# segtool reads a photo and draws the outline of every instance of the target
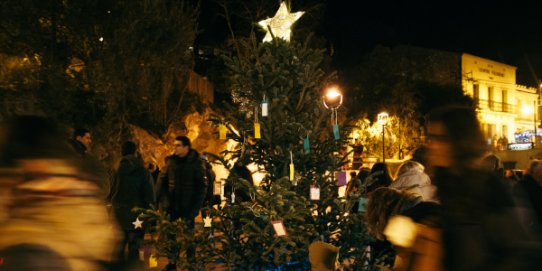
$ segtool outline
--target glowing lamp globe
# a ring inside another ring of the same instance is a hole
[[[328,89],[326,93],[323,97],[323,103],[326,108],[331,109],[335,109],[339,108],[342,104],[343,100],[343,96],[340,91],[337,87],[332,87]]]

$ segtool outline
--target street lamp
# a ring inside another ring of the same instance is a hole
[[[323,97],[323,103],[326,108],[331,110],[331,119],[333,126],[333,133],[336,140],[340,140],[340,135],[338,123],[338,117],[337,110],[342,104],[343,100],[343,96],[338,87],[336,86],[332,86],[327,88],[326,93]]]
[[[339,108],[342,104],[343,100],[343,96],[340,91],[338,87],[334,86],[331,87],[330,87],[326,90],[326,94],[323,97],[323,102],[324,106],[328,109],[335,110]]]
[[[536,122],[537,116],[537,104],[536,100],[534,101],[533,102],[533,107],[527,106],[524,105],[521,109],[523,115],[527,116],[533,114],[534,131],[533,140],[533,148],[535,148],[537,144],[537,120]]]
[[[385,125],[387,124],[389,116],[387,112],[382,112],[377,115],[377,123],[382,126],[382,155],[383,163],[385,163]]]

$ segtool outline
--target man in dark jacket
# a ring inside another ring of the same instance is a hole
[[[156,186],[159,200],[163,197],[167,197],[169,204],[167,210],[172,221],[182,217],[189,229],[193,229],[196,217],[202,205],[206,194],[207,184],[205,177],[203,162],[200,157],[197,151],[191,148],[191,141],[185,136],[177,136],[174,143],[175,149],[175,153],[167,158],[167,164],[160,174]],[[165,269],[175,270],[175,264],[174,259],[170,259],[170,263]],[[187,252],[189,259],[193,256],[193,250],[191,247]]]
[[[92,136],[90,130],[83,128],[74,128],[73,137],[69,139],[69,143],[75,152],[77,153],[81,163],[83,172],[87,175],[87,179],[92,181],[100,187],[100,194],[99,196],[103,201],[111,189],[108,180],[109,176],[107,171],[101,162],[95,157],[91,153]]]
[[[119,166],[112,179],[112,188],[109,197],[117,220],[124,232],[124,237],[119,247],[119,264],[124,265],[125,257],[124,249],[127,244],[128,248],[128,266],[137,263],[138,259],[139,244],[143,240],[144,234],[142,228],[135,228],[134,222],[139,214],[132,212],[133,207],[149,208],[155,201],[152,177],[145,167],[141,158],[139,157],[136,144],[130,141],[123,142],[122,149],[122,157]]]

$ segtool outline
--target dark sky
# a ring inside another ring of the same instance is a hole
[[[542,80],[542,1],[510,0],[503,4],[499,0],[475,1],[459,0],[455,1],[441,0],[424,1],[418,0],[403,1],[393,0],[292,0],[292,12],[300,10],[308,11],[301,20],[298,27],[311,27],[318,34],[323,36],[334,48],[333,62],[336,68],[344,70],[356,65],[364,54],[368,53],[377,45],[391,46],[404,44],[456,52],[464,52],[518,67],[517,74],[517,83],[536,86],[538,80]],[[202,15],[200,19],[200,25],[207,30],[200,35],[217,38],[227,36],[224,21],[211,13],[217,11],[216,0],[203,0]],[[264,0],[274,4],[278,7],[279,0]]]
[[[517,74],[517,83],[535,86],[537,81],[542,79],[542,1],[512,0],[503,5],[496,1],[385,1],[358,1],[332,0],[327,2],[323,31],[326,38],[334,44],[336,54],[334,61],[338,66],[345,67],[355,64],[361,54],[371,50],[377,44],[392,46],[398,44],[409,44],[417,46],[457,52],[465,52],[518,67]]]

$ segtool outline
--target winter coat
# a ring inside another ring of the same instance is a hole
[[[141,159],[132,155],[123,156],[118,167],[111,180],[112,188],[109,198],[113,207],[114,213],[122,229],[127,230],[135,229],[132,222],[136,220],[138,213],[132,212],[133,207],[148,208],[155,203],[153,183],[152,177],[145,167]]]
[[[104,270],[104,263],[109,262],[114,249],[120,235],[115,223],[110,223],[105,205],[96,196],[99,191],[96,185],[80,178],[79,172],[72,167],[60,160],[35,159],[23,164],[15,175],[0,176],[0,187],[10,183],[11,204],[6,207],[8,215],[4,220],[0,221],[0,256],[3,260],[5,265],[23,263],[28,264],[11,270],[62,270],[95,271]]]
[[[110,191],[110,187],[109,176],[107,171],[101,162],[95,157],[90,154],[88,149],[82,143],[77,140],[73,139],[69,139],[69,143],[77,155],[80,160],[79,162],[81,165],[81,171],[86,175],[84,179],[94,182],[100,189],[99,198],[105,201],[107,196]]]
[[[334,246],[330,244],[319,241],[314,241],[309,247],[309,260],[311,267],[311,271],[333,271],[337,270],[339,253],[339,248]]]
[[[176,155],[168,156],[166,168],[161,172],[157,182],[157,199],[161,199],[167,197],[168,204],[167,208],[173,220],[179,217],[188,218],[192,218],[196,217],[204,201],[207,189],[207,184],[204,172],[203,162],[196,150],[190,149],[189,153],[184,157],[180,157]]]
[[[465,169],[461,174],[453,173],[444,168],[437,168],[433,180],[437,186],[441,207],[442,240],[444,247],[444,267],[449,271],[478,270],[530,270],[528,255],[531,252],[524,241],[524,232],[519,223],[511,196],[508,192],[499,178],[487,172],[473,169]]]
[[[389,187],[394,188],[405,191],[409,193],[414,194],[421,196],[424,201],[433,200],[435,196],[435,187],[431,183],[429,176],[425,173],[422,167],[415,166],[404,172],[397,177],[395,181],[391,183]]]
[[[525,197],[532,207],[532,209],[536,214],[538,219],[538,223],[542,223],[542,187],[530,174],[526,174],[515,186],[516,193],[520,192],[516,190],[523,189],[521,190],[527,195]]]

